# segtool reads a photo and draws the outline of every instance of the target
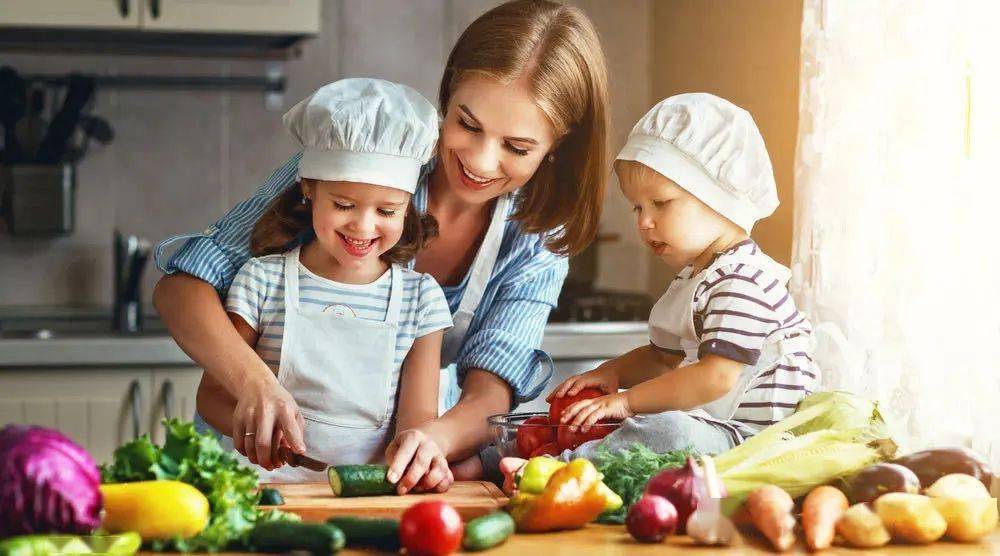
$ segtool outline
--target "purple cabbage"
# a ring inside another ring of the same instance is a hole
[[[9,425],[0,430],[0,538],[17,535],[50,533],[89,534],[99,526],[103,500],[99,489],[100,475],[93,458],[80,446],[59,432],[51,429],[31,426]]]

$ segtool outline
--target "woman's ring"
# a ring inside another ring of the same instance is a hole
[[[257,433],[253,432],[246,432],[244,435],[246,437],[253,436]]]

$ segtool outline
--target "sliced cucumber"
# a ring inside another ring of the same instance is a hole
[[[285,502],[282,495],[278,490],[271,488],[263,488],[260,492],[259,500],[258,504],[270,506],[283,505]]]
[[[330,517],[326,522],[335,526],[342,530],[346,537],[347,546],[375,547],[380,549],[396,551],[400,548],[399,529],[399,522],[393,519],[383,518],[363,518],[350,516]]]
[[[334,495],[340,497],[353,497],[368,496],[391,495],[396,493],[396,485],[389,482],[386,478],[388,467],[384,465],[368,464],[364,465],[349,465],[333,466],[328,469],[328,480]]]
[[[515,527],[513,519],[509,514],[503,511],[498,511],[487,515],[476,518],[466,524],[463,540],[463,548],[470,551],[485,550],[503,543],[513,534]]]
[[[138,551],[141,546],[142,540],[137,532],[128,532],[123,534],[100,536],[49,535],[32,535],[9,538],[0,542],[0,556],[49,556],[53,554],[105,554],[117,556],[129,556]]]

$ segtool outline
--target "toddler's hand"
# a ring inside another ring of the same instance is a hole
[[[621,392],[590,399],[582,400],[571,405],[564,409],[559,423],[571,425],[571,431],[576,432],[577,428],[583,432],[587,432],[595,424],[602,419],[623,419],[634,416],[629,406],[625,393]]]
[[[550,404],[553,399],[569,395],[571,396],[576,394],[581,390],[588,387],[594,387],[598,388],[607,394],[613,394],[618,392],[619,379],[616,373],[603,367],[599,367],[590,371],[570,377],[563,381],[546,399]]]

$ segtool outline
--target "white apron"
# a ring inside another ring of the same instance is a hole
[[[760,269],[765,263],[770,267],[765,269],[781,281],[787,281],[791,272],[785,267],[761,254],[751,256],[744,254],[732,254],[719,257],[695,276],[673,281],[664,294],[653,307],[650,316],[650,338],[655,342],[657,335],[663,333],[680,338],[681,348],[688,354],[697,353],[700,341],[694,327],[694,295],[699,285],[712,273],[723,266],[743,264],[750,267]],[[766,370],[753,365],[744,365],[736,384],[726,395],[712,402],[689,410],[688,414],[711,421],[728,421],[733,417],[752,380]],[[680,366],[686,366],[698,360],[688,355]]]
[[[456,403],[458,396],[457,374],[454,364],[467,334],[468,329],[480,304],[494,268],[502,242],[506,219],[512,199],[510,194],[505,194],[497,199],[488,229],[470,270],[470,274],[458,308],[453,317],[453,326],[444,333],[442,348],[442,373],[440,382],[439,415]],[[536,355],[548,363],[547,376],[526,397],[536,397],[552,375],[554,366],[548,355],[540,350],[535,350]]]
[[[402,294],[402,277],[397,266],[391,266],[391,285],[386,320],[381,322],[337,315],[328,310],[304,309],[299,302],[299,247],[285,255],[284,275],[285,285],[285,315],[278,380],[297,402],[305,421],[304,438],[308,456],[332,465],[380,462],[392,434],[392,418],[399,377],[394,366],[398,324]],[[261,482],[286,482],[327,481],[325,473],[284,466],[271,472],[257,467]],[[243,456],[239,456],[241,463],[253,466]]]

